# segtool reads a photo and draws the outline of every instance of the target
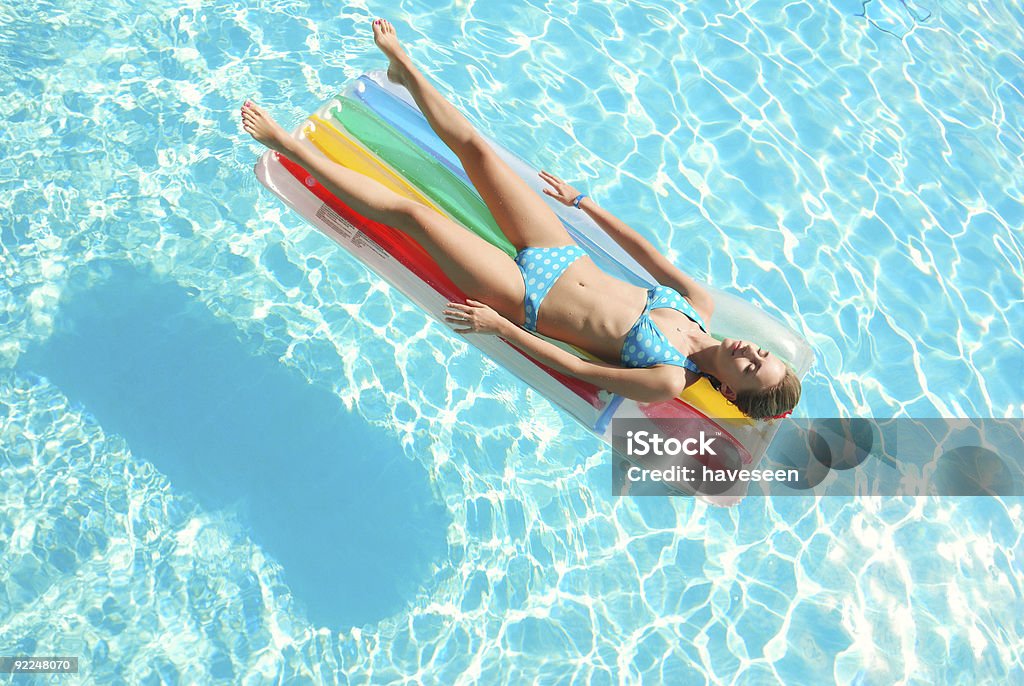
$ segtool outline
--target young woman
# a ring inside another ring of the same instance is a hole
[[[553,175],[542,171],[541,176],[551,187],[545,194],[587,213],[660,282],[649,291],[606,274],[576,245],[553,211],[494,152],[463,115],[428,82],[401,47],[391,24],[380,18],[372,23],[375,43],[389,59],[388,78],[406,87],[438,136],[454,151],[498,225],[518,251],[514,260],[483,239],[423,205],[402,197],[365,176],[330,161],[306,144],[294,139],[264,110],[248,100],[242,107],[243,128],[256,140],[301,165],[325,187],[359,214],[403,231],[420,243],[462,291],[474,297],[465,303],[449,303],[443,315],[462,333],[497,334],[548,366],[639,402],[669,400],[703,376],[710,377],[721,393],[751,418],[769,418],[791,411],[800,397],[800,382],[782,360],[748,342],[729,339],[719,342],[708,334],[704,324],[712,316],[713,302],[706,290],[672,264],[640,234]],[[605,362],[586,361],[528,332],[535,331],[585,350]]]

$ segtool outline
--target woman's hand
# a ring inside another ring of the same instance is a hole
[[[444,312],[445,319],[448,323],[465,325],[464,328],[453,330],[460,334],[470,333],[499,334],[503,325],[507,320],[486,304],[467,298],[467,304],[449,302]]]
[[[554,198],[566,206],[571,206],[575,199],[580,193],[572,186],[551,174],[545,171],[541,171],[538,175],[554,189],[543,189],[543,192],[547,195]]]

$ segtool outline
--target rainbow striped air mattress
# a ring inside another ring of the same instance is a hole
[[[516,251],[500,230],[454,155],[430,128],[405,89],[389,82],[383,71],[367,73],[350,83],[338,97],[326,103],[297,128],[293,135],[307,139],[328,158],[371,177],[399,193],[443,213],[513,256]],[[442,323],[445,303],[466,298],[417,243],[398,231],[362,217],[335,198],[299,166],[268,150],[255,166],[258,179],[308,221]],[[625,399],[544,366],[497,336],[468,336],[467,340],[610,443],[613,417],[651,421],[652,429],[666,425],[663,420],[683,418],[705,421],[716,431],[724,426],[744,464],[758,463],[778,428],[772,422],[749,421],[704,380],[687,388],[679,398],[667,402],[643,403]],[[778,321],[735,296],[711,288],[717,305],[709,328],[713,336],[751,339],[788,362],[800,378],[806,373],[814,358],[807,343]],[[647,289],[655,280],[583,213],[543,196],[581,247],[605,271]],[[497,143],[487,141],[538,194],[544,185],[534,168]],[[746,485],[739,483],[710,499],[718,505],[733,504],[746,493]],[[586,353],[553,341],[580,356]]]

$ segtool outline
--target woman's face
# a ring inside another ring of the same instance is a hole
[[[762,350],[758,346],[747,341],[725,338],[720,344],[717,352],[719,373],[718,379],[722,382],[722,394],[733,400],[738,393],[745,391],[758,391],[778,385],[785,378],[786,367],[783,361],[766,350]]]

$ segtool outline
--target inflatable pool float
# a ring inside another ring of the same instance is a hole
[[[502,233],[455,156],[433,132],[405,89],[388,81],[383,71],[372,72],[355,79],[336,97],[319,108],[292,133],[311,142],[323,155],[447,216],[514,257],[515,249]],[[611,420],[630,419],[649,424],[652,430],[669,430],[674,419],[691,419],[728,438],[743,466],[757,465],[777,430],[774,422],[748,420],[704,379],[688,388],[676,400],[646,404],[618,396],[547,367],[497,336],[484,335],[464,338],[611,444]],[[466,298],[423,249],[401,232],[358,215],[321,186],[309,173],[288,159],[268,150],[259,160],[255,169],[258,180],[317,228],[442,323],[445,303]],[[716,306],[708,331],[714,336],[753,340],[787,362],[802,379],[814,359],[809,345],[786,326],[738,297],[710,287]],[[568,208],[542,194],[574,239],[603,270],[646,289],[657,282],[583,212]],[[499,155],[539,194],[544,184],[533,167],[499,144],[487,138]],[[719,505],[733,504],[746,492],[745,484],[737,483],[708,499]],[[551,340],[574,354],[591,357],[579,349]]]

